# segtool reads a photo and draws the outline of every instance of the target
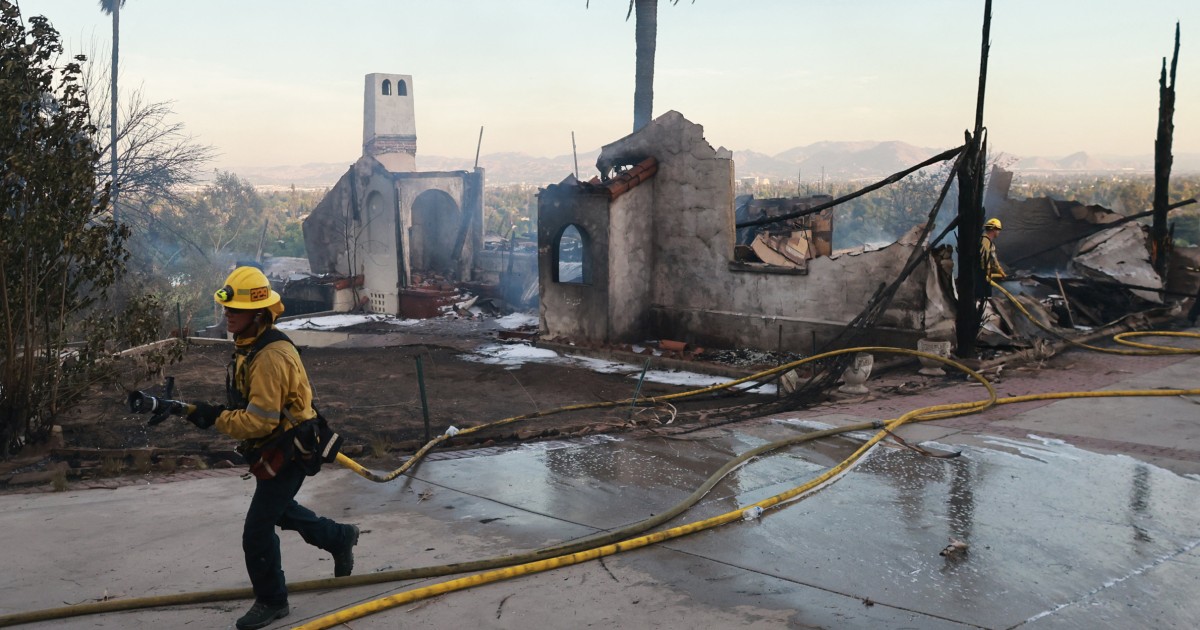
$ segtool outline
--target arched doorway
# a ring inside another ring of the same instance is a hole
[[[414,272],[431,272],[452,276],[455,272],[454,265],[458,252],[453,251],[456,244],[458,231],[462,221],[462,212],[458,205],[450,195],[440,190],[428,190],[417,196],[413,203],[411,212],[412,222],[410,234],[411,264]]]

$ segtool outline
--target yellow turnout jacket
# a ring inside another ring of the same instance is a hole
[[[221,413],[214,424],[218,430],[236,439],[257,441],[273,434],[283,423],[285,429],[317,416],[312,406],[312,392],[306,372],[298,352],[292,343],[285,340],[273,341],[257,352],[247,367],[246,362],[247,355],[257,339],[257,334],[254,338],[237,339],[232,379],[233,385],[248,402],[246,409],[230,409]],[[260,335],[271,327],[267,326],[260,331]]]
[[[989,279],[998,280],[1005,278],[1006,274],[999,263],[997,258],[996,249],[991,239],[986,236],[982,236],[980,244],[980,263],[984,272]]]

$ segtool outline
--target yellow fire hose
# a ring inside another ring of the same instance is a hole
[[[758,447],[737,457],[711,476],[698,490],[678,505],[658,516],[612,532],[604,532],[575,541],[527,553],[469,562],[291,583],[288,587],[290,592],[305,592],[432,577],[511,566],[605,545],[656,526],[673,518],[700,499],[727,474],[755,456],[793,444],[848,432],[865,430],[882,426],[881,422],[865,422],[796,436]],[[117,600],[31,611],[0,616],[0,627],[86,615],[150,608],[252,598],[252,592],[249,588],[217,590],[140,598]],[[953,405],[967,411],[989,407],[996,396],[991,384],[981,375],[952,360],[908,349],[877,347],[865,347],[839,350],[782,366],[731,382],[643,401],[673,399],[714,391],[773,374],[806,362],[852,352],[865,351],[923,356],[966,372],[989,389],[990,400]],[[922,421],[957,415],[952,413],[920,417]],[[477,428],[512,422],[511,418]],[[596,405],[623,404],[631,401],[619,401],[615,403],[600,403]],[[359,465],[346,457],[345,462]]]
[[[807,483],[754,504],[714,517],[644,536],[579,552],[457,579],[400,593],[346,609],[297,627],[297,630],[320,630],[397,606],[426,598],[475,586],[570,565],[645,546],[736,521],[745,509],[756,507],[767,509],[796,498],[842,473],[891,431],[909,421],[925,421],[978,412],[999,403],[993,386],[977,373],[958,363],[937,357],[936,359],[966,372],[986,386],[990,395],[987,401],[932,406],[912,411],[890,422],[847,459]],[[1037,326],[1078,346],[1101,352],[1134,356],[1181,354],[1199,354],[1200,350],[1168,347],[1125,341],[1126,336],[1166,336],[1200,338],[1196,333],[1157,331],[1121,333],[1113,338],[1118,342],[1140,348],[1136,350],[1106,349],[1073,341],[1042,325],[1007,290],[992,282],[1001,291]],[[1097,392],[1069,392],[1020,396],[1003,399],[1003,404],[1039,400],[1094,397],[1177,395],[1196,395],[1200,389],[1182,390],[1132,390]],[[849,352],[893,352],[900,349],[872,347],[843,350],[798,361],[746,379],[757,378],[794,368],[812,360]],[[933,356],[904,350],[902,354]],[[732,382],[719,387],[729,387],[738,382]]]
[[[858,423],[805,433],[762,445],[745,452],[728,462],[713,474],[689,496],[675,506],[655,516],[615,530],[600,533],[534,551],[466,562],[384,571],[339,578],[329,578],[288,583],[289,592],[307,592],[428,578],[506,567],[589,549],[629,538],[673,519],[704,497],[721,479],[750,460],[763,454],[789,446],[849,432],[881,428],[884,423],[876,421]],[[253,598],[253,593],[249,587],[180,594],[117,600],[0,616],[0,627],[77,616],[149,608]]]
[[[565,412],[625,406],[635,403],[651,404],[697,396],[730,388],[750,381],[764,378],[790,370],[809,362],[825,358],[854,352],[876,350],[921,356],[933,357],[916,351],[896,348],[849,348],[799,360],[734,380],[698,389],[655,397],[645,397],[571,405],[514,416],[478,426],[465,428],[438,435],[423,446],[400,467],[386,474],[378,474],[362,466],[352,459],[339,453],[336,462],[369,480],[381,483],[391,481],[408,471],[421,461],[432,448],[457,435],[467,435],[524,420],[545,417]]]
[[[722,525],[740,519],[744,510],[757,506],[766,509],[795,500],[846,471],[891,431],[907,422],[922,422],[983,411],[993,405],[1067,398],[1200,395],[1200,389],[1067,392],[1036,394],[998,399],[992,385],[980,374],[955,361],[914,350],[882,347],[862,347],[835,351],[789,363],[741,379],[696,390],[664,396],[638,399],[645,403],[673,400],[715,391],[796,368],[802,364],[842,354],[861,352],[903,354],[935,360],[965,372],[988,388],[988,400],[932,406],[915,410],[884,424],[885,430],[880,430],[847,459],[807,483],[786,492],[721,515],[651,534],[615,542],[604,542],[639,527],[644,530],[671,519],[696,501],[725,475],[753,457],[789,444],[824,436],[879,427],[881,423],[869,422],[806,434],[760,447],[739,457],[714,474],[698,491],[670,512],[615,532],[608,532],[529,553],[479,561],[288,584],[292,592],[323,590],[481,570],[489,564],[506,568],[408,591],[342,611],[299,627],[304,628],[325,628],[412,601],[478,585],[569,565],[641,547]],[[0,627],[97,613],[248,598],[253,596],[249,588],[220,590],[86,604],[0,616]],[[339,456],[339,463],[374,481],[388,481],[404,473],[435,445],[453,436],[444,433],[417,452],[402,468],[385,475],[376,475],[347,457]],[[460,431],[460,435],[522,420],[572,410],[598,408],[629,404],[633,399],[621,401],[586,404],[512,417]],[[1199,351],[1121,341],[1148,351],[1144,354],[1191,354]],[[1200,338],[1196,333],[1154,332],[1123,333],[1117,337],[1157,335]],[[599,545],[580,551],[571,551],[585,545]],[[538,559],[509,567],[528,558]],[[1106,350],[1076,343],[1102,352]],[[1036,323],[1023,306],[1021,310]],[[564,555],[544,558],[556,552]]]
[[[1004,294],[1009,301],[1030,321],[1041,329],[1058,338],[1074,346],[1103,353],[1131,356],[1149,356],[1183,354],[1200,354],[1200,350],[1139,343],[1126,340],[1129,338],[1139,336],[1156,336],[1200,338],[1196,333],[1165,331],[1133,331],[1116,334],[1111,338],[1118,343],[1137,348],[1140,350],[1130,350],[1099,347],[1076,341],[1056,331],[1045,325],[1032,315],[1020,301],[1002,286],[990,279],[989,284]]]
[[[1164,390],[1127,390],[1036,394],[998,399],[992,385],[970,369],[951,361],[945,362],[965,371],[987,386],[989,400],[931,406],[911,411],[887,424],[849,457],[815,478],[786,492],[714,517],[678,526],[670,529],[583,551],[456,579],[399,593],[349,608],[296,627],[296,630],[321,630],[398,606],[446,593],[575,564],[638,548],[720,526],[739,520],[746,509],[757,507],[767,509],[795,500],[846,471],[889,433],[907,422],[931,420],[978,412],[996,404],[1007,404],[1037,400],[1098,397],[1157,396],[1200,395],[1200,389]],[[887,351],[891,349],[872,348],[872,351]]]
[[[887,434],[881,430],[850,457],[811,481],[786,492],[714,517],[648,535],[598,547],[588,550],[457,579],[407,591],[355,606],[296,627],[296,630],[318,630],[328,628],[398,606],[438,595],[596,559],[709,529],[739,520],[746,509],[757,506],[766,509],[797,499],[843,472]],[[996,404],[1071,398],[1103,397],[1200,395],[1200,389],[1179,390],[1137,390],[1090,392],[1065,392],[1022,396],[995,400]],[[906,422],[930,420],[934,418],[914,419],[913,415],[952,407],[952,405],[928,407],[887,423],[886,427],[890,431]],[[970,405],[988,401],[960,404]],[[845,427],[846,431],[859,429]]]
[[[528,419],[543,417],[571,411],[627,406],[634,402],[650,404],[688,398],[727,389],[751,381],[758,380],[791,370],[808,363],[840,355],[862,352],[875,352],[910,355],[946,362],[943,358],[913,350],[898,348],[872,346],[836,350],[798,360],[734,380],[698,389],[655,397],[645,397],[572,405],[515,416],[476,426],[457,430],[437,436],[421,448],[400,467],[386,474],[378,474],[362,466],[352,459],[340,453],[337,458],[338,463],[369,480],[381,483],[391,481],[413,468],[435,446],[457,435],[466,435]],[[970,373],[970,369],[951,361],[947,364]]]

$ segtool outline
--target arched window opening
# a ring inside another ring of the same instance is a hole
[[[390,80],[386,79],[382,83],[382,91],[381,89],[383,95],[391,95],[391,84]]]
[[[396,87],[396,92],[398,96],[407,96],[407,88],[405,80],[397,80]]]
[[[589,283],[591,274],[589,269],[588,242],[585,233],[573,224],[567,226],[560,235],[555,249],[557,262],[556,269],[556,281],[561,283],[582,284]]]

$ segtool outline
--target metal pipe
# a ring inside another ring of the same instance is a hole
[[[422,358],[419,354],[416,358],[416,364],[420,395],[424,422],[425,440],[428,443],[431,439],[429,411],[427,402],[425,386],[423,376],[423,367]]]
[[[637,405],[637,403],[647,370],[651,360],[647,358],[644,363],[631,403],[631,407],[629,417],[632,418],[635,409]]]

